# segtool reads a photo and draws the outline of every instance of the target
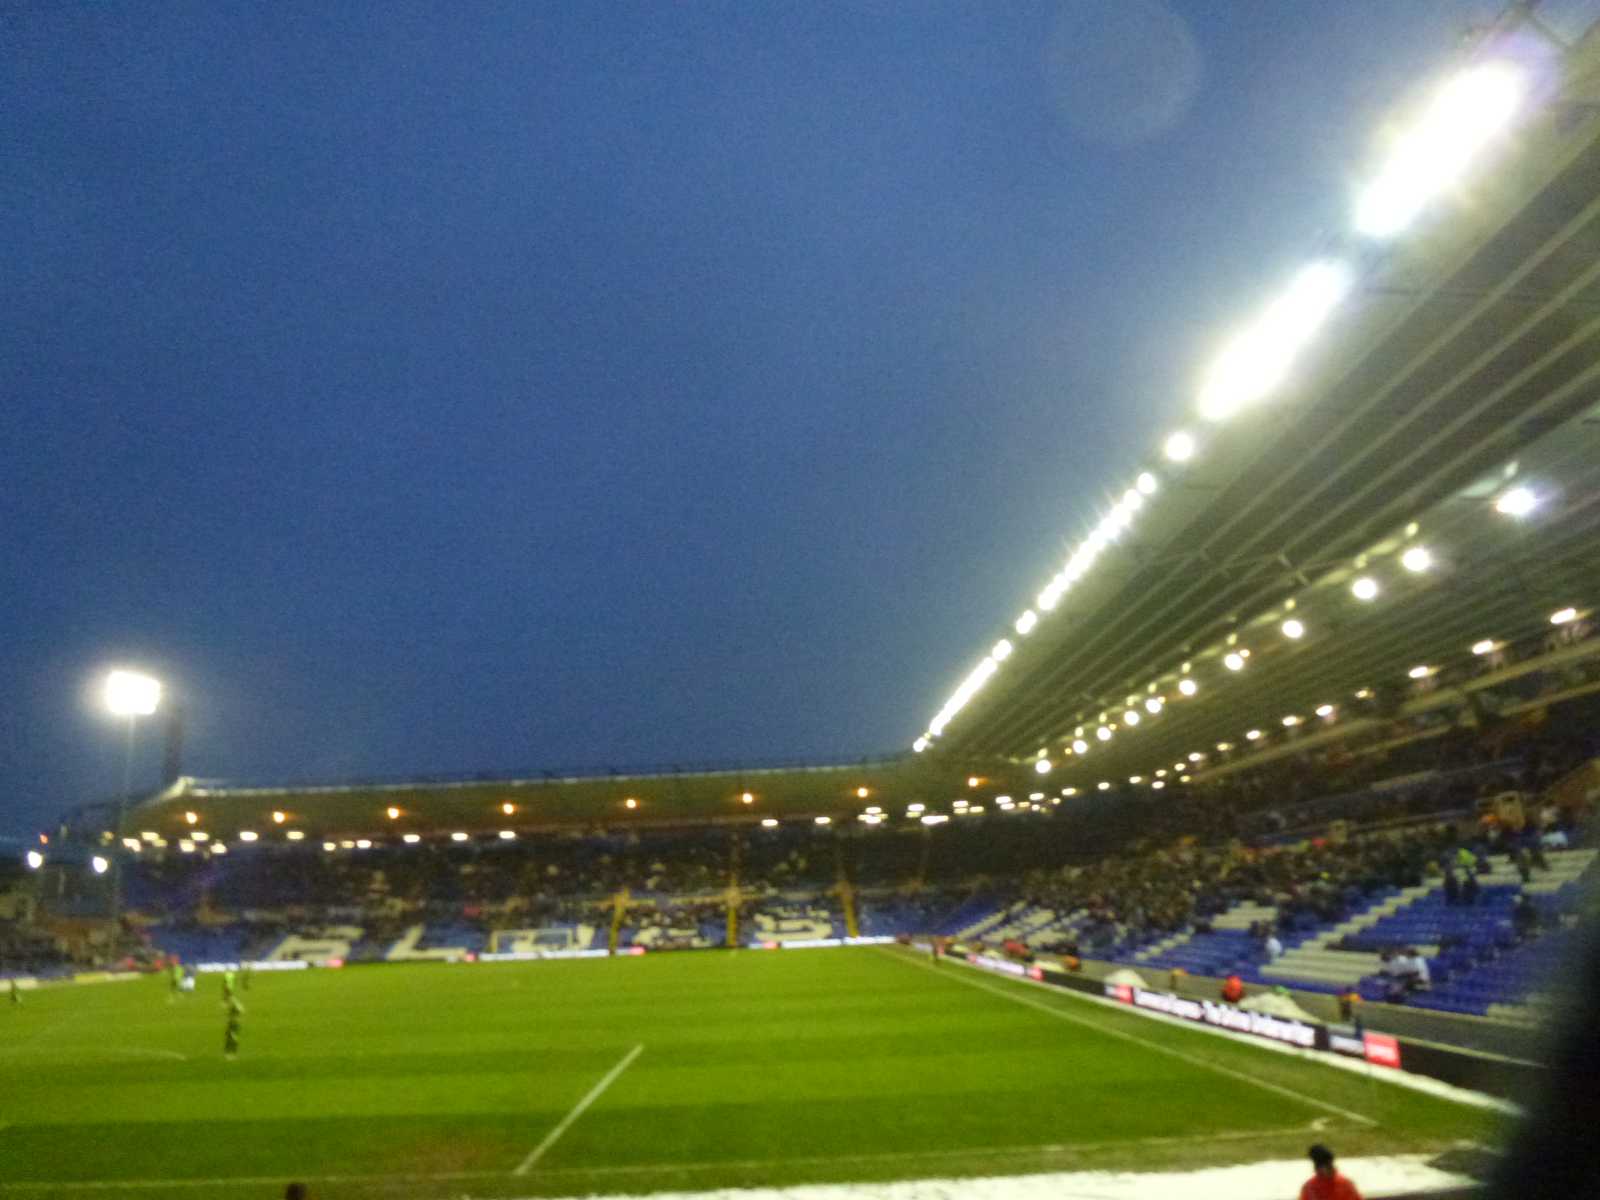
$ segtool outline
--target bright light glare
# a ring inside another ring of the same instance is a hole
[[[1492,639],[1484,639],[1474,643],[1471,648],[1471,652],[1475,655],[1482,656],[1491,654],[1498,648],[1498,644]]]
[[[504,815],[513,815],[515,811],[515,805],[510,802],[504,802],[501,806],[501,810]]]
[[[992,656],[986,656],[961,684],[929,725],[929,734],[939,736],[952,718],[959,712],[998,669],[998,664]],[[1054,605],[1050,605],[1040,604],[1046,609]]]
[[[1518,486],[1503,493],[1495,502],[1495,510],[1503,515],[1518,517],[1526,516],[1538,506],[1538,499],[1529,488]]]
[[[948,821],[948,816],[941,814],[928,814],[921,817],[921,824],[928,826],[937,825]]]
[[[1052,770],[1052,762],[1048,759],[1040,759],[1035,762],[1034,770],[1041,775],[1046,775]]]
[[[1168,460],[1175,462],[1185,462],[1192,458],[1196,448],[1194,437],[1186,432],[1180,431],[1172,434],[1166,440],[1163,447],[1163,453]]]
[[[451,834],[452,841],[457,842],[464,842],[468,840],[468,834],[461,831],[456,831]]]
[[[287,818],[285,812],[274,810],[271,815],[272,821],[276,824],[283,824]]]
[[[1154,474],[1150,472],[1143,472],[1137,477],[1136,486],[1139,493],[1146,496],[1154,494],[1158,487],[1158,482]]]
[[[1295,715],[1289,715],[1282,718],[1282,724],[1286,727],[1292,727],[1296,726],[1300,723],[1301,718]]]
[[[1408,571],[1414,573],[1420,573],[1429,569],[1433,563],[1433,558],[1430,551],[1426,547],[1420,546],[1413,546],[1405,551],[1401,558],[1401,564]]]
[[[907,815],[916,815],[924,811],[926,806],[920,802],[915,802],[908,805],[906,809]]]
[[[624,807],[630,810],[637,809],[638,805],[637,798],[629,797],[624,800]]]
[[[1325,703],[1315,708],[1316,715],[1323,718],[1331,717],[1335,713],[1334,705]]]
[[[1550,623],[1557,625],[1569,623],[1577,619],[1578,614],[1576,609],[1572,607],[1566,607],[1557,611],[1550,616]]]
[[[286,833],[287,840],[292,841],[303,841],[306,835],[302,830],[291,830]]]
[[[43,865],[45,860],[43,854],[36,850],[31,850],[26,853],[25,859],[27,867],[35,870],[40,869]]]
[[[1245,660],[1241,654],[1235,651],[1229,653],[1225,656],[1223,661],[1226,668],[1236,672],[1242,670],[1245,664]]]
[[[1075,754],[1083,755],[1087,753],[1089,749],[1088,743],[1081,739],[1075,739],[1072,744],[1072,748]]]
[[[1162,711],[1164,703],[1160,697],[1150,697],[1144,701],[1144,706],[1147,712],[1151,715],[1157,715]]]
[[[1139,724],[1141,719],[1139,714],[1136,710],[1129,709],[1123,713],[1123,723],[1128,726],[1133,727]]]
[[[386,809],[386,817],[391,820],[398,819],[400,815],[400,811],[397,807],[391,806]]]
[[[1328,260],[1308,264],[1290,282],[1286,291],[1227,345],[1213,363],[1200,390],[1199,408],[1202,415],[1212,421],[1227,419],[1242,408],[1263,399],[1283,383],[1298,355],[1350,289],[1352,278],[1351,268],[1340,262]]]
[[[245,830],[238,834],[240,842],[254,842],[258,840],[258,835],[255,831]]]
[[[1372,578],[1363,576],[1355,580],[1351,586],[1351,594],[1359,600],[1368,601],[1375,599],[1379,593],[1378,584]]]
[[[1111,730],[1105,726],[1099,726],[1096,730],[1096,737],[1101,741],[1109,741],[1112,736]]]
[[[1110,790],[1111,785],[1109,781],[1100,781],[1097,785],[1097,789],[1101,791],[1106,791]]]
[[[372,844],[371,840],[363,838],[355,840],[355,848],[364,850],[371,848]]]
[[[402,840],[408,844],[415,844],[420,842],[421,838],[419,834],[415,833],[408,833],[403,835]]]
[[[1432,674],[1432,668],[1425,665],[1421,665],[1411,668],[1408,672],[1408,677],[1419,680],[1427,677]]]
[[[1246,732],[1246,739],[1250,741],[1258,740],[1263,736],[1261,730],[1257,729],[1252,729]]]
[[[1038,620],[1037,612],[1029,608],[1017,618],[1014,624],[1015,633],[1024,636],[1031,632],[1037,624]]]
[[[827,816],[819,816],[814,819],[815,824],[824,826],[831,824],[831,818]]]
[[[1179,681],[1177,686],[1180,693],[1187,697],[1192,697],[1198,692],[1198,684],[1192,678],[1184,678]]]
[[[1281,630],[1285,637],[1295,641],[1305,634],[1305,628],[1302,622],[1295,618],[1291,618],[1284,621],[1281,626]]]
[[[749,805],[753,804],[755,798],[752,792],[743,792],[741,795],[741,802],[744,804]]]
[[[1455,184],[1485,145],[1508,123],[1523,97],[1524,85],[1520,72],[1505,62],[1488,62],[1463,70],[1441,88],[1408,131],[1396,139],[1380,172],[1358,199],[1355,220],[1357,231],[1372,237],[1388,237],[1403,231],[1428,203]]]
[[[762,819],[761,823],[762,827],[771,828],[778,826],[778,820],[774,818],[769,817]]]
[[[516,836],[515,832],[511,830],[502,830],[497,834],[501,840],[515,840]]]
[[[107,677],[103,694],[106,707],[113,715],[133,717],[152,715],[159,707],[162,691],[162,684],[152,677],[135,672],[114,669]]]

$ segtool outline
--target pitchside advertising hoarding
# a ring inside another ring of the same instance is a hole
[[[1109,998],[1141,1010],[1233,1032],[1242,1033],[1301,1048],[1325,1051],[1361,1058],[1377,1066],[1400,1067],[1400,1045],[1393,1036],[1353,1030],[1345,1032],[1323,1025],[1252,1011],[1219,1001],[1189,998],[1128,984],[1098,984],[1037,966],[991,955],[967,954],[967,962],[990,971],[1087,992],[1100,991]]]

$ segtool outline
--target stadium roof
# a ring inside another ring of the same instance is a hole
[[[917,742],[926,758],[1054,762],[1053,781],[1119,780],[1189,760],[1266,723],[1305,717],[1411,670],[1471,660],[1474,644],[1545,630],[1555,610],[1600,602],[1600,556],[1594,555],[1600,388],[1600,39],[1594,28],[1568,50],[1513,22],[1480,43],[1458,75],[1401,118],[1393,155],[1357,206],[1357,230],[1338,240],[1218,358],[1204,382],[1189,442],[1130,471],[1131,488],[1002,638]],[[1480,162],[1463,165],[1403,230],[1371,213],[1429,153],[1423,133],[1456,147],[1478,135]],[[1463,121],[1482,130],[1440,127],[1439,110],[1462,99]],[[1370,601],[1351,593],[1358,577],[1372,580]]]

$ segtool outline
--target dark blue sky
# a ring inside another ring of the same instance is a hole
[[[131,662],[159,673],[188,705],[188,773],[256,778],[866,754],[903,748],[1041,583],[1098,500],[1190,405],[1195,376],[1215,340],[1345,220],[1378,120],[1494,0],[1192,0],[1051,4],[332,4],[316,3],[0,4],[0,227],[6,302],[0,344],[0,682],[0,833],[31,828],[67,804],[114,793],[122,774],[117,732],[88,699],[103,667]],[[145,737],[140,777],[154,779],[157,738]]]

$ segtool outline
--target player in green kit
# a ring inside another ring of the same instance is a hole
[[[224,1002],[226,1004],[233,1001],[235,996],[235,972],[231,967],[223,972],[223,983],[222,987]]]
[[[230,996],[226,1003],[227,1015],[224,1049],[225,1059],[232,1060],[237,1057],[242,1016],[244,1012],[242,1004],[235,998]]]

